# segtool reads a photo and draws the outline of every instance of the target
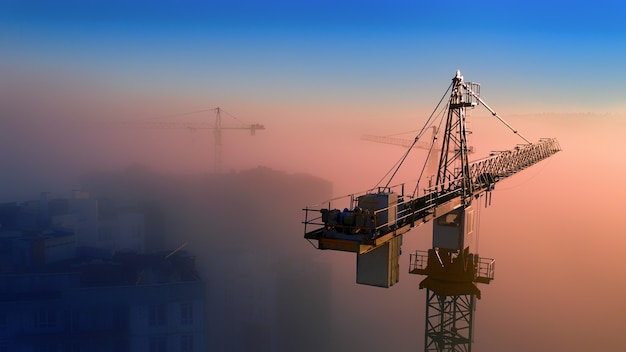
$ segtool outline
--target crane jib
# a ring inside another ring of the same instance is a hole
[[[309,240],[318,240],[317,248],[352,252],[365,253],[420,225],[461,206],[464,197],[461,183],[455,180],[450,187],[437,186],[425,190],[424,195],[414,198],[404,195],[402,186],[400,192],[390,188],[385,188],[373,194],[348,195],[349,205],[342,210],[334,208],[332,200],[318,205],[305,208],[304,237]],[[481,194],[493,190],[497,182],[506,178],[549,157],[561,150],[557,140],[552,139],[542,139],[537,143],[521,145],[509,150],[497,152],[485,158],[469,163],[472,192],[471,197],[477,197]]]

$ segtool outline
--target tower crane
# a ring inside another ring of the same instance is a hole
[[[507,123],[481,99],[479,83],[466,82],[458,70],[438,107],[450,92],[442,117],[445,121],[435,183],[419,192],[419,179],[412,194],[405,193],[406,183],[390,186],[394,173],[384,186],[378,186],[367,191],[329,200],[304,208],[304,237],[318,249],[343,251],[356,253],[356,283],[389,288],[399,281],[399,260],[402,236],[413,228],[433,221],[433,233],[432,248],[425,251],[418,250],[410,256],[409,273],[427,276],[419,283],[419,288],[427,290],[427,304],[425,332],[425,351],[470,351],[473,337],[473,316],[476,298],[480,298],[481,293],[476,283],[488,284],[494,279],[495,259],[479,257],[476,249],[478,200],[484,196],[486,206],[491,203],[491,194],[497,183],[551,156],[561,150],[556,138],[543,138],[533,144]],[[466,125],[468,110],[481,104],[496,118],[526,142],[506,151],[493,152],[487,157],[470,162]],[[417,143],[426,126],[413,143]]]
[[[146,127],[160,129],[186,129],[194,131],[208,129],[214,131],[214,171],[217,173],[221,172],[222,162],[222,130],[249,130],[251,135],[254,136],[257,130],[265,130],[264,125],[256,123],[252,124],[241,124],[237,126],[226,126],[222,125],[222,111],[237,120],[235,117],[229,114],[219,107],[208,109],[195,111],[177,115],[176,116],[191,115],[211,111],[215,112],[215,120],[214,124],[203,121],[160,121],[153,119],[130,122],[126,120],[126,125],[138,127]]]

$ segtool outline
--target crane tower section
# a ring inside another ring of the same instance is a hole
[[[467,108],[474,108],[478,103],[478,96],[480,89],[479,83],[465,83],[462,75],[457,70],[456,75],[453,79],[452,90],[450,98],[443,138],[442,151],[440,155],[439,166],[436,180],[436,184],[439,192],[444,193],[454,190],[460,190],[464,201],[469,199],[473,191],[469,175],[469,149],[467,138],[469,131],[467,131],[467,116],[468,112]]]

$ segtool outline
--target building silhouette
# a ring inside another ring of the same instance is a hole
[[[144,253],[144,227],[142,214],[135,212],[102,212],[96,199],[92,199],[87,192],[73,192],[71,199],[50,199],[43,193],[38,201],[0,204],[0,351],[206,351],[206,285],[197,272],[194,257],[184,250]]]

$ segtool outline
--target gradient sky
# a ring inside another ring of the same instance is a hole
[[[496,1],[491,2],[329,1],[68,1],[4,0],[0,2],[0,148],[4,185],[0,190],[0,201],[16,200],[15,190],[21,188],[26,196],[76,187],[68,178],[89,168],[115,168],[130,163],[144,163],[160,171],[206,172],[212,170],[213,142],[210,132],[111,130],[90,133],[59,122],[68,120],[145,119],[220,106],[244,122],[261,122],[268,128],[251,138],[233,131],[225,132],[223,146],[225,170],[265,165],[290,172],[307,172],[333,181],[337,196],[371,187],[403,153],[400,148],[358,141],[362,133],[386,135],[420,128],[459,68],[467,80],[480,82],[482,98],[530,139],[558,136],[564,152],[498,185],[493,206],[484,212],[481,242],[485,255],[497,258],[498,270],[494,284],[485,289],[477,317],[477,351],[512,351],[611,350],[622,348],[626,258],[616,250],[626,245],[621,217],[624,196],[626,108],[626,5],[621,1]],[[384,321],[395,327],[390,338],[397,350],[413,350],[422,331],[416,332],[417,309],[423,309],[423,295],[415,299],[417,281],[404,274],[397,288],[375,292],[354,284],[353,256],[322,253],[336,265],[336,290],[348,297],[371,297],[370,302],[411,302],[390,306]],[[509,132],[483,111],[474,115],[476,158],[502,146],[508,149],[520,140],[503,138]],[[345,346],[353,346],[355,336],[372,327],[369,309],[363,309],[358,300],[336,304],[337,321],[347,327]],[[428,245],[428,230],[413,230],[422,235],[405,239],[405,252]],[[390,346],[389,340],[361,341],[380,350]],[[359,314],[356,318],[339,307],[344,303]],[[404,254],[402,271],[409,263]]]
[[[205,1],[4,1],[0,2],[0,70],[3,107],[15,105],[14,109],[30,109],[31,117],[49,121],[55,117],[120,119],[164,116],[219,106],[246,123],[261,122],[269,128],[255,139],[225,136],[224,154],[239,147],[239,162],[224,167],[255,166],[251,159],[280,168],[297,165],[296,169],[314,173],[314,168],[302,161],[312,153],[322,154],[349,147],[324,143],[335,138],[357,139],[361,133],[387,134],[419,129],[459,68],[468,80],[482,83],[482,97],[502,115],[545,113],[626,113],[623,79],[626,75],[626,6],[619,1],[570,2],[562,1],[434,2],[420,5],[409,1],[374,2],[368,1]],[[284,150],[258,141],[265,138],[291,146],[290,157],[276,158]],[[527,137],[534,139],[555,133],[540,126]],[[143,140],[160,139],[171,146],[194,138],[167,141],[160,136],[146,136]],[[178,169],[195,163],[173,158]],[[134,156],[141,158],[159,147],[151,146]],[[195,140],[210,140],[211,135],[198,133]],[[213,148],[207,141],[204,151]]]
[[[468,79],[482,82],[492,100],[517,111],[624,111],[622,78],[626,75],[626,25],[623,20],[626,8],[620,1],[571,2],[518,1],[468,2],[453,1],[418,4],[407,1],[374,2],[370,1],[326,1],[304,2],[282,1],[88,1],[6,1],[0,3],[0,42],[3,70],[33,70],[81,77],[108,84],[117,92],[138,96],[157,95],[189,100],[190,109],[217,103],[230,106],[237,104],[261,108],[267,105],[332,106],[401,108],[426,103],[431,106],[456,70],[461,69]]]

